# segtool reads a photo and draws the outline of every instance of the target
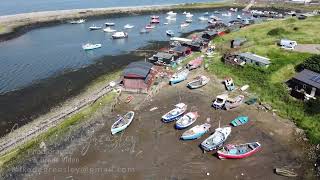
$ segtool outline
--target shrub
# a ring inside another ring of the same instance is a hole
[[[283,34],[286,34],[287,32],[285,29],[281,28],[275,28],[271,30],[267,33],[267,35],[272,36],[279,36]]]
[[[307,113],[314,115],[316,114],[320,114],[320,100],[319,98],[317,99],[314,100],[314,99],[309,100],[305,105],[305,109]]]
[[[320,55],[314,55],[306,59],[303,63],[298,65],[296,68],[297,71],[300,71],[304,69],[308,69],[312,71],[320,73]]]

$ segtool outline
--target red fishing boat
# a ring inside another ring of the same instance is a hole
[[[261,149],[261,144],[258,142],[251,142],[253,143],[249,143],[237,145],[229,144],[225,146],[221,149],[217,151],[218,157],[221,159],[240,159],[245,158],[252,155]]]

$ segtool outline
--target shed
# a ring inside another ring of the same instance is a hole
[[[242,53],[238,54],[238,58],[248,64],[254,64],[258,66],[268,67],[270,63],[271,63],[269,58],[264,57],[254,54],[253,54],[249,52],[244,52],[246,53]]]
[[[146,91],[149,89],[150,85],[150,84],[149,80],[153,78],[149,77],[152,72],[152,70],[153,64],[146,62],[141,61],[139,62],[133,62],[131,63],[124,69],[123,74],[123,84],[125,89],[128,90],[142,91]]]
[[[158,53],[149,58],[149,61],[154,64],[163,65],[170,65],[173,60],[174,62],[175,57],[174,59],[174,54],[172,54],[164,52],[158,52]]]
[[[171,54],[173,54],[178,57],[189,55],[191,52],[191,48],[183,46],[179,45],[181,46],[176,46],[170,49],[169,52]]]
[[[231,48],[237,48],[244,44],[247,40],[246,38],[236,38],[232,40],[231,43]]]
[[[290,85],[294,90],[299,91],[303,90],[310,94],[312,91],[316,91],[314,93],[318,95],[320,95],[320,74],[316,72],[306,69],[304,69],[304,70],[294,76],[290,81]]]

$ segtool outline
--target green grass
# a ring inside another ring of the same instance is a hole
[[[291,78],[295,74],[294,67],[312,55],[307,53],[301,53],[283,50],[276,45],[277,41],[281,38],[286,38],[296,40],[298,44],[311,43],[320,43],[320,36],[318,35],[320,27],[320,16],[316,16],[302,21],[294,19],[279,20],[253,25],[214,40],[218,50],[219,54],[213,58],[209,66],[209,71],[221,77],[228,76],[232,76],[238,86],[249,84],[251,91],[255,92],[262,101],[272,104],[273,108],[278,110],[279,115],[293,120],[297,125],[305,130],[310,140],[314,143],[320,143],[320,115],[311,115],[306,113],[304,103],[291,97],[284,82]],[[246,37],[249,41],[241,47],[240,51],[243,52],[249,51],[262,56],[266,56],[270,58],[272,63],[268,69],[247,65],[243,68],[239,68],[226,65],[221,61],[221,54],[229,50],[230,42],[234,37]],[[276,28],[282,28],[281,33],[274,35],[268,35],[268,32]]]
[[[5,27],[4,26],[0,24],[0,33],[3,33],[5,31]]]

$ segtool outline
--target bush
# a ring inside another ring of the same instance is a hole
[[[285,29],[281,28],[275,28],[271,30],[267,33],[267,35],[272,36],[279,36],[283,34],[286,34],[287,32]]]
[[[314,100],[314,99],[309,100],[305,105],[305,109],[307,113],[314,115],[316,114],[320,114],[320,100],[319,98],[317,99]]]
[[[320,73],[320,55],[314,55],[308,58],[301,64],[299,64],[296,68],[297,71],[302,71],[304,69],[308,69],[315,72]]]

